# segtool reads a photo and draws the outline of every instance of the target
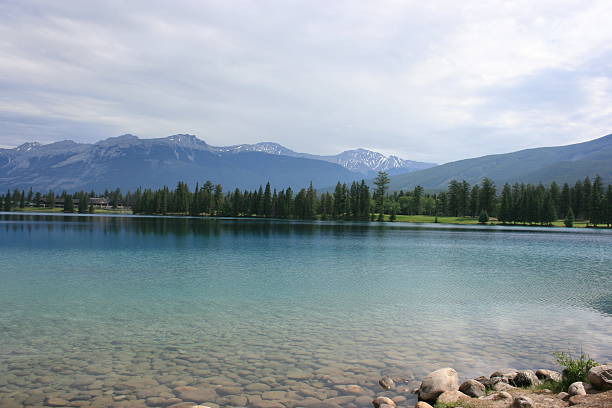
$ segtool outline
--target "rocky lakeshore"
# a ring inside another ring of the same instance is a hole
[[[488,377],[482,376],[460,383],[458,372],[452,368],[444,368],[433,371],[423,379],[419,387],[413,391],[419,398],[414,408],[451,407],[480,408],[553,408],[570,406],[593,407],[612,407],[612,363],[591,368],[588,373],[588,382],[573,382],[566,390],[555,394],[550,388],[554,385],[557,389],[566,378],[564,373],[546,369],[530,370],[503,369],[494,372]],[[400,397],[391,398],[384,396],[379,396],[372,401],[374,408],[395,408],[406,400]],[[389,377],[383,377],[378,382],[384,390],[394,390],[396,381]]]
[[[155,379],[133,376],[113,384],[95,378],[105,373],[90,369],[89,374],[74,377],[71,392],[59,392],[52,389],[43,375],[39,378],[40,388],[27,393],[0,394],[0,408],[50,407],[133,408],[159,407],[164,408],[209,408],[232,407],[267,408],[358,408],[362,407],[387,408],[409,407],[422,408],[442,407],[489,408],[559,408],[573,405],[586,408],[601,408],[612,407],[612,364],[593,367],[589,372],[588,382],[577,382],[570,385],[566,391],[555,393],[543,386],[563,381],[563,373],[547,369],[529,370],[504,369],[495,371],[488,377],[483,376],[460,381],[460,374],[452,368],[444,368],[433,371],[419,381],[413,378],[384,376],[378,380],[364,378],[362,385],[352,384],[336,366],[311,372],[296,369],[286,373],[285,381],[279,381],[275,377],[262,375],[256,382],[243,380],[252,377],[254,373],[245,371],[232,378],[222,376],[197,378],[178,375],[166,375]],[[0,378],[1,383],[13,380],[11,375]]]

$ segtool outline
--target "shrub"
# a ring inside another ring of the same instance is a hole
[[[575,217],[572,209],[571,206],[566,217],[564,221],[564,225],[569,228],[573,227],[575,219]]]
[[[485,209],[481,210],[478,221],[479,223],[484,224],[488,223],[489,219],[489,217],[486,211]]]
[[[587,382],[587,376],[590,369],[600,364],[589,357],[589,355],[581,351],[579,358],[574,358],[570,353],[560,352],[554,353],[557,362],[560,366],[564,367],[562,384],[564,389],[567,389],[572,383],[580,381],[583,382]]]

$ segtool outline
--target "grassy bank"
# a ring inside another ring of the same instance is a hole
[[[10,212],[22,212],[51,213],[63,213],[63,208],[52,208],[30,207],[25,207],[23,208],[15,208]],[[132,214],[132,210],[112,209],[96,209],[94,214]],[[78,212],[74,212],[75,215]]]
[[[477,217],[456,217],[438,216],[438,224],[467,225],[477,225],[478,221]],[[436,217],[425,215],[396,215],[396,222],[417,223],[436,223]],[[62,208],[52,208],[27,207],[23,208],[15,208],[12,212],[24,212],[53,213],[63,213]],[[132,211],[128,209],[96,209],[94,214],[132,214]],[[497,222],[494,218],[486,225],[504,225],[509,226],[513,225],[522,226],[541,226],[538,224],[504,224]],[[574,221],[574,228],[587,228],[586,221]],[[564,220],[558,220],[552,223],[554,227],[564,227]],[[189,214],[177,213],[168,213],[167,216],[180,216]],[[385,214],[385,221],[390,221],[390,216]],[[253,217],[257,219],[262,217]],[[600,228],[605,227],[600,225]]]
[[[478,217],[449,217],[439,216],[438,219],[438,223],[443,224],[474,225],[478,224]],[[436,216],[418,215],[396,215],[396,222],[419,223],[435,223]],[[538,224],[503,224],[492,219],[487,225],[499,225],[536,226],[541,226]],[[574,228],[583,228],[587,227],[586,221],[574,221]],[[554,227],[564,227],[564,220],[558,220],[552,223]],[[385,221],[389,221],[390,217],[389,215],[385,215]]]

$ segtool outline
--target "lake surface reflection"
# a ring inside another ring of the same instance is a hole
[[[612,360],[612,235],[611,231],[526,228],[461,227],[428,225],[177,218],[1,214],[0,225],[0,406],[16,407],[66,404],[70,406],[166,406],[191,401],[210,406],[299,407],[322,401],[341,406],[369,406],[373,395],[406,396],[410,406],[414,398],[405,389],[383,392],[376,383],[381,374],[407,378],[406,389],[432,369],[452,365],[463,378],[489,374],[493,368],[552,368],[552,352],[582,349],[603,362]]]

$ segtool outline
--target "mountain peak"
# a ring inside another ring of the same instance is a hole
[[[184,142],[192,142],[199,141],[201,140],[197,138],[197,136],[190,134],[177,134],[166,137],[165,139],[179,143]]]
[[[108,144],[126,142],[133,142],[139,140],[140,140],[137,136],[130,134],[124,134],[119,136],[106,138],[96,143],[97,144]]]
[[[27,142],[23,144],[14,149],[20,152],[27,152],[40,146],[42,145],[38,142]]]

